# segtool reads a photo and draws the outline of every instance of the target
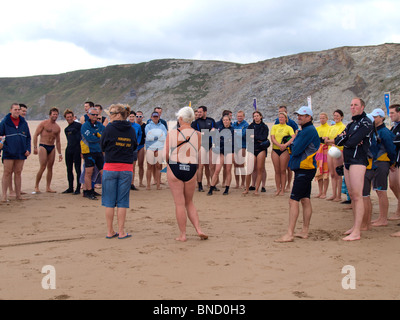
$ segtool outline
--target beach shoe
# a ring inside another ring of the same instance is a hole
[[[122,237],[119,237],[118,235],[118,239],[126,239],[132,237],[132,235],[127,233],[126,236]]]
[[[83,197],[87,198],[91,200],[98,200],[98,198],[89,190],[90,191],[86,190],[85,190],[83,194]]]
[[[119,233],[115,233],[114,235],[110,237],[106,236],[106,239],[112,239],[118,237],[119,237]]]
[[[254,186],[250,186],[249,189],[250,191],[254,191],[255,189],[255,187]]]
[[[62,192],[62,194],[68,194],[73,193],[73,189],[70,189],[70,188]]]
[[[214,191],[217,189],[213,186],[211,186],[208,193],[207,194],[208,196],[213,195],[213,191]]]
[[[229,193],[229,187],[225,187],[225,192],[224,190],[223,195],[228,195]]]
[[[265,187],[262,187],[261,190],[261,192],[266,192],[266,191]]]

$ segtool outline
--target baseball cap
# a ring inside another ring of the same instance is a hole
[[[157,112],[153,112],[151,116],[154,117],[159,117],[159,113]]]
[[[312,112],[311,108],[310,108],[306,106],[302,106],[300,109],[295,112],[295,114],[302,115],[308,115],[313,116],[313,112]]]
[[[374,118],[375,117],[379,116],[383,118],[385,117],[385,113],[382,109],[378,108],[377,108],[375,109],[371,112],[371,114]]]

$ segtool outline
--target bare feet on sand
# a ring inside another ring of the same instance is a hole
[[[294,240],[294,236],[293,236],[289,234],[285,234],[285,235],[278,239],[274,240],[274,242],[281,243],[293,242]]]

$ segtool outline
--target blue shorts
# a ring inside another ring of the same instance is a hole
[[[131,171],[108,171],[104,170],[102,178],[102,206],[109,208],[129,208],[129,198],[130,190],[133,174]]]

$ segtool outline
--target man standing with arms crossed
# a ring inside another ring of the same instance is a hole
[[[37,128],[33,137],[34,154],[39,156],[39,161],[40,167],[36,176],[35,189],[35,193],[40,193],[39,184],[43,174],[47,167],[46,186],[46,192],[55,193],[50,187],[53,174],[53,167],[56,155],[55,151],[55,147],[59,156],[59,162],[61,162],[63,158],[61,152],[61,143],[60,136],[61,128],[56,122],[59,115],[59,110],[56,108],[52,108],[49,113],[49,119],[41,122]],[[39,149],[38,146],[38,137],[40,136]]]
[[[352,122],[349,123],[346,128],[335,140],[336,146],[344,146],[343,152],[344,162],[344,174],[346,183],[351,200],[354,217],[354,223],[352,228],[345,232],[347,236],[342,240],[349,241],[361,240],[361,227],[364,214],[364,203],[362,195],[364,184],[364,178],[368,161],[368,151],[370,144],[370,137],[374,127],[371,121],[364,112],[365,106],[365,102],[359,98],[354,98],[351,102],[350,110],[352,115]]]
[[[81,150],[84,160],[85,168],[85,172],[84,197],[85,197],[91,200],[97,200],[92,184],[91,178],[95,167],[96,166],[102,176],[104,161],[104,157],[101,151],[100,143],[100,139],[103,132],[105,128],[101,122],[97,121],[98,113],[97,109],[93,107],[88,110],[89,121],[84,122],[81,128],[81,134],[82,138],[81,143]]]
[[[294,140],[291,147],[291,157],[288,165],[295,175],[289,203],[289,225],[287,233],[283,236],[274,242],[292,242],[295,236],[303,239],[307,239],[312,212],[312,208],[310,198],[312,185],[312,181],[316,173],[317,163],[316,165],[315,155],[318,150],[320,145],[320,141],[318,133],[314,126],[312,121],[313,112],[309,107],[303,106],[296,112],[298,119],[298,124],[302,127]],[[294,232],[300,209],[300,203],[302,204],[303,212],[303,228],[301,233],[295,235]]]

